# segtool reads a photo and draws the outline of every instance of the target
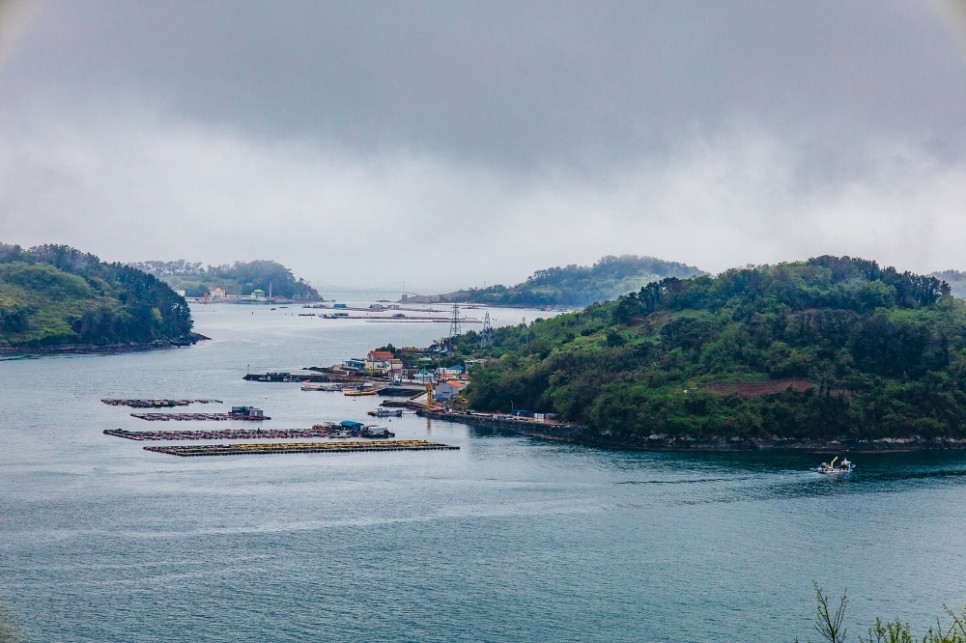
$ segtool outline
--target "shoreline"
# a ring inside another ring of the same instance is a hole
[[[843,438],[832,440],[785,438],[761,438],[719,437],[699,439],[687,436],[674,437],[658,436],[625,437],[595,433],[586,427],[562,424],[553,424],[514,419],[498,419],[490,416],[453,412],[442,412],[419,409],[416,414],[431,419],[460,423],[475,427],[501,430],[528,437],[608,450],[738,452],[779,450],[808,451],[819,453],[896,453],[920,451],[966,450],[966,439],[913,437],[909,438],[853,439]]]
[[[76,354],[116,354],[192,346],[200,341],[210,340],[210,338],[198,333],[193,332],[188,335],[173,339],[157,340],[147,343],[129,343],[100,345],[86,344],[66,344],[47,346],[0,346],[0,356],[34,356]]]

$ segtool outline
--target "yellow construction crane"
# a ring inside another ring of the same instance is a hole
[[[426,382],[426,408],[429,412],[432,410],[433,398],[433,388],[431,382]]]

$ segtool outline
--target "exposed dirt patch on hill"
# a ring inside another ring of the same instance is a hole
[[[720,382],[711,384],[704,387],[706,391],[722,395],[727,395],[735,393],[743,397],[755,397],[779,393],[790,389],[799,392],[818,387],[817,383],[806,379],[790,378],[757,382]]]

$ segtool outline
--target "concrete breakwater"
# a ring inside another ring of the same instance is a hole
[[[269,371],[254,373],[246,373],[242,378],[247,381],[268,382],[341,383],[353,383],[357,384],[366,381],[365,377],[353,373],[337,372],[327,368],[313,367],[294,371]]]
[[[590,442],[587,428],[556,422],[545,422],[512,416],[453,411],[429,411],[423,408],[417,408],[416,413],[421,416],[436,420],[461,423],[482,428],[506,430],[523,435],[568,442]]]
[[[147,446],[144,450],[185,457],[202,456],[216,456],[262,454],[319,453],[353,453],[366,452],[459,450],[460,447],[422,440],[392,440],[386,441],[301,442],[213,444],[185,446]]]

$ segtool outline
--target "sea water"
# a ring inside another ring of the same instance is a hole
[[[808,453],[654,453],[599,450],[485,431],[409,415],[375,420],[403,438],[429,439],[461,447],[460,451],[179,458],[142,450],[145,444],[106,436],[103,429],[153,430],[251,427],[239,422],[150,423],[131,417],[132,408],[104,406],[100,398],[214,398],[224,403],[189,407],[190,411],[224,411],[231,405],[253,404],[272,417],[266,428],[303,428],[324,420],[364,420],[380,400],[301,390],[298,384],[244,382],[244,373],[332,364],[387,343],[422,346],[447,333],[445,323],[375,323],[298,316],[302,309],[213,305],[193,307],[197,330],[213,339],[190,348],[109,356],[64,356],[0,361],[0,610],[29,641],[722,641],[788,641],[813,637],[814,581],[836,599],[847,589],[851,635],[864,634],[876,616],[900,616],[921,631],[948,607],[966,606],[966,453],[852,454],[858,469],[848,476],[826,477],[809,470],[827,456]],[[499,325],[540,313],[491,310]]]

